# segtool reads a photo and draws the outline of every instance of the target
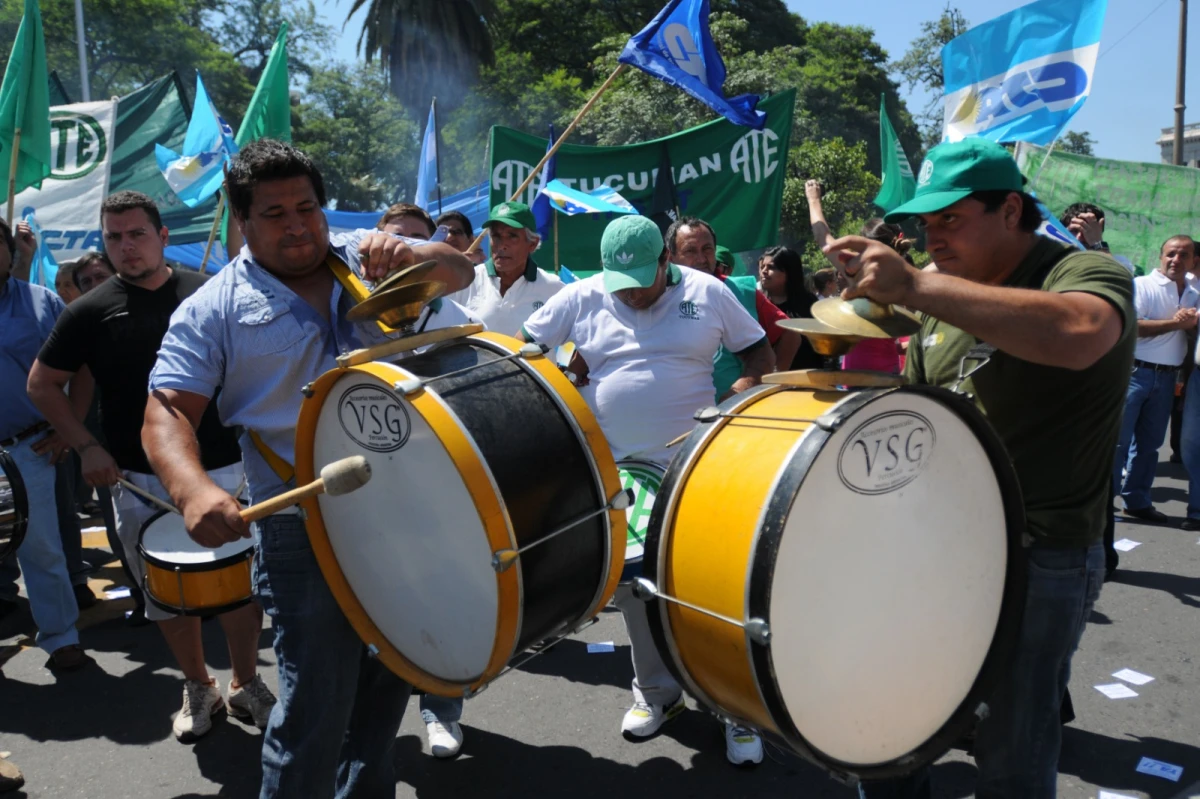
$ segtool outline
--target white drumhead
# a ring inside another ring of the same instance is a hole
[[[363,488],[339,497],[321,495],[319,501],[326,530],[340,568],[361,605],[391,645],[419,668],[447,682],[469,682],[483,674],[495,641],[499,600],[496,575],[491,566],[492,554],[478,511],[459,472],[429,424],[390,386],[367,374],[351,370],[334,384],[319,413],[313,450],[315,469],[347,456],[362,455],[369,461],[373,476]],[[398,381],[408,376],[400,370],[388,367]]]
[[[182,516],[168,511],[152,521],[145,528],[141,537],[142,549],[151,557],[178,565],[204,565],[244,553],[255,545],[252,538],[240,539],[214,549],[206,547],[194,541],[187,533]]]
[[[999,484],[982,445],[962,420],[931,396],[895,391],[863,407],[830,437],[809,469],[787,520],[778,553],[770,604],[771,652],[779,686],[789,715],[803,737],[828,756],[850,764],[873,765],[901,757],[929,740],[962,703],[980,672],[998,623],[1006,574],[1006,520]]]

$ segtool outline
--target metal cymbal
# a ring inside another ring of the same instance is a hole
[[[808,338],[815,352],[823,356],[830,357],[843,355],[850,351],[854,345],[863,340],[864,336],[850,334],[829,326],[816,319],[804,318],[779,320],[778,325],[783,328],[799,332]]]
[[[762,383],[802,387],[829,389],[841,386],[852,387],[892,387],[906,384],[907,380],[903,375],[863,370],[807,369],[766,374],[762,378]]]
[[[812,304],[812,314],[816,319],[831,327],[846,333],[871,338],[894,338],[912,335],[920,329],[921,322],[919,317],[903,307],[882,305],[866,298],[858,298],[847,301],[837,297],[830,297]]]
[[[351,321],[375,320],[395,329],[400,329],[410,325],[418,319],[423,309],[428,303],[444,294],[446,286],[442,281],[422,281],[399,286],[374,293],[351,309],[347,314],[347,319]]]
[[[411,284],[423,280],[430,271],[437,266],[437,261],[429,260],[392,273],[387,276],[373,287],[372,294],[378,293],[398,286]]]

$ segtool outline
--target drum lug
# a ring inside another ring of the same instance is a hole
[[[494,552],[491,563],[494,570],[498,573],[502,573],[511,567],[517,559],[519,555],[518,551],[511,549],[505,549]]]
[[[493,553],[492,562],[492,568],[498,573],[506,571],[521,554],[564,533],[589,520],[613,510],[623,510],[632,504],[633,498],[632,492],[627,489],[621,489],[600,509],[579,516],[529,544],[516,550],[510,549],[499,550]]]
[[[982,721],[990,716],[990,708],[987,702],[980,702],[975,711],[975,713],[977,720]]]
[[[377,646],[373,644],[368,644],[366,648],[369,656],[373,659],[377,659],[379,654],[379,650]]]
[[[722,414],[720,409],[715,406],[710,406],[697,411],[694,415],[694,420],[703,423],[709,423],[715,421],[720,418]]]
[[[548,351],[548,347],[537,343],[530,342],[523,345],[518,351],[520,356],[528,360],[537,357],[543,357]]]
[[[425,383],[419,378],[411,378],[402,380],[393,383],[393,388],[406,396],[410,396],[421,390]]]
[[[310,382],[304,385],[301,390],[302,395],[306,398],[311,399],[314,395],[314,390],[313,383]]]
[[[769,624],[763,619],[759,618],[753,618],[745,623],[744,628],[747,636],[751,641],[762,646],[769,646],[771,638],[771,632]]]
[[[655,598],[673,603],[718,620],[746,630],[752,640],[765,645],[770,636],[769,628],[765,621],[758,619],[752,619],[747,623],[702,607],[678,598],[662,593],[654,582],[643,577],[633,580],[632,589],[635,596],[646,603]],[[765,636],[765,641],[759,641],[756,636]],[[750,632],[752,624],[758,632]]]

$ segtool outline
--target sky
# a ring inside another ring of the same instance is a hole
[[[1164,127],[1173,126],[1179,13],[1180,0],[1110,0],[1092,94],[1068,129],[1087,132],[1097,141],[1095,152],[1100,157],[1124,160],[1159,162],[1162,155],[1156,141]],[[786,0],[788,7],[811,23],[821,21],[870,27],[892,60],[901,57],[913,39],[919,36],[921,22],[938,18],[947,0],[821,0]],[[355,47],[364,11],[360,11],[342,33],[341,27],[352,0],[324,0],[317,8],[340,34],[334,55],[341,60],[355,61]],[[1188,20],[1190,52],[1186,82],[1187,122],[1200,122],[1200,9],[1195,9]],[[1025,4],[1025,0],[951,0],[973,26]],[[903,85],[900,92],[914,112],[922,108],[928,97],[910,93]]]

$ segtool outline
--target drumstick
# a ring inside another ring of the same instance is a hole
[[[333,496],[343,495],[354,491],[366,484],[371,478],[371,468],[364,456],[352,456],[329,464],[321,469],[320,477],[314,481],[242,510],[240,514],[244,522],[253,522],[288,508],[309,497],[323,493]]]
[[[118,477],[117,482],[125,488],[140,496],[149,502],[164,510],[177,514],[182,515],[180,510],[171,504],[152,494],[142,489],[123,478]]]

